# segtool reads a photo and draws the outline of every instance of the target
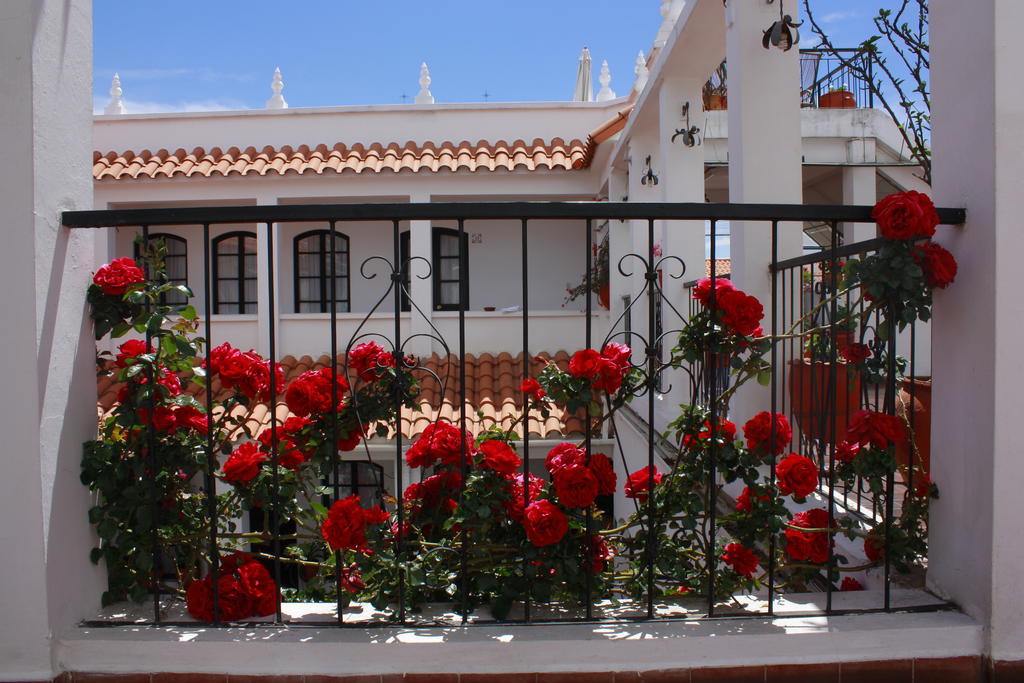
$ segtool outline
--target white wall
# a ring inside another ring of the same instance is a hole
[[[1024,375],[1020,341],[1024,328],[1024,302],[1019,293],[1020,254],[1024,251],[1024,234],[1019,230],[1020,190],[1024,185],[1024,143],[1018,131],[1024,118],[1024,95],[1019,88],[1020,58],[1017,29],[1024,20],[1024,4],[1010,0],[980,0],[968,4],[954,0],[932,1],[934,193],[938,205],[967,207],[967,225],[961,230],[941,230],[937,239],[953,252],[960,265],[956,283],[946,291],[936,293],[933,332],[933,477],[942,489],[942,497],[932,504],[929,584],[987,624],[987,645],[993,659],[1024,660],[1024,598],[1018,588],[1024,557],[1020,520],[1020,492],[1024,485],[1019,392]],[[961,135],[965,125],[973,134]]]
[[[6,383],[0,415],[5,471],[0,480],[0,542],[6,550],[0,561],[4,584],[0,596],[0,679],[51,679],[50,635],[97,608],[102,586],[99,570],[88,564],[88,549],[95,540],[87,522],[88,493],[78,480],[81,444],[95,429],[95,381],[93,344],[83,318],[85,292],[93,265],[92,235],[70,232],[59,225],[62,210],[91,208],[89,125],[91,106],[91,4],[53,0],[12,0],[0,4],[0,114],[0,144],[9,162],[0,166],[0,204],[3,208],[5,237],[0,264],[8,288],[3,298],[0,346],[5,351]]]

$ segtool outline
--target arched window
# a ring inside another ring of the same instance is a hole
[[[257,272],[256,235],[250,232],[236,231],[213,238],[213,313],[225,314],[257,313]]]
[[[331,293],[332,274],[331,261],[332,256],[331,241],[331,232],[327,230],[316,230],[299,234],[294,241],[294,295],[296,312],[330,312],[332,299],[335,303],[335,311],[347,313],[350,309],[349,268],[349,240],[346,235],[334,232],[334,294]]]
[[[431,257],[434,311],[458,311],[461,307],[468,311],[469,303],[468,236],[463,232],[460,249],[459,231],[451,228],[432,227],[432,253]],[[400,252],[403,263],[410,257],[410,240],[409,231],[400,234]],[[407,312],[410,308],[408,301],[403,296],[402,309]],[[408,273],[404,273],[404,286],[409,287]]]
[[[165,270],[168,281],[175,285],[188,286],[187,253],[187,242],[184,238],[170,234],[158,233],[149,235],[150,246],[162,240],[166,251],[164,256]],[[177,306],[186,306],[188,297],[179,292],[170,292],[160,296],[160,303],[164,305]],[[141,261],[143,256],[137,241],[134,248],[134,257],[136,261]]]

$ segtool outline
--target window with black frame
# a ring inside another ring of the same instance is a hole
[[[431,257],[434,311],[459,311],[461,306],[466,311],[469,306],[468,281],[468,236],[463,232],[461,242],[461,258],[460,249],[459,231],[451,228],[432,227],[432,253]],[[408,231],[400,234],[400,255],[403,263],[408,261],[410,253],[410,237]],[[402,302],[402,311],[410,311],[409,300],[403,293]],[[409,287],[409,272],[404,272],[403,283],[407,291]]]
[[[294,241],[294,267],[295,311],[300,313],[315,312],[329,312],[333,301],[336,312],[348,312],[350,308],[349,265],[349,240],[346,235],[335,232],[333,252],[331,246],[331,232],[327,230],[315,230],[299,234]],[[334,285],[332,297],[332,273]],[[332,254],[334,263],[332,271]]]
[[[257,312],[257,270],[256,235],[250,232],[236,231],[216,237],[213,241],[213,313],[218,314],[253,314]]]
[[[173,285],[188,286],[187,257],[187,242],[184,238],[170,234],[159,233],[149,235],[149,253],[153,254],[153,249],[162,243],[164,251],[163,257],[167,281]],[[175,290],[161,295],[159,303],[163,305],[176,306],[186,306],[188,298],[182,293]],[[138,241],[134,247],[134,257],[137,262],[142,260],[143,255]]]

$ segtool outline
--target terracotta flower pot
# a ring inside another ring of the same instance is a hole
[[[606,309],[610,309],[610,285],[605,284],[600,286],[598,293],[598,302],[600,306]]]
[[[851,377],[846,363],[836,363],[833,377],[832,364],[827,362],[816,362],[803,359],[789,361],[789,395],[793,417],[805,437],[834,444],[844,438],[852,415],[860,409],[860,392],[861,386],[859,374],[855,374]],[[833,404],[836,410],[830,410]]]
[[[842,90],[836,90],[819,95],[818,108],[856,108],[856,100],[854,96],[850,91]]]
[[[727,95],[715,94],[708,95],[705,109],[710,111],[719,110],[725,110],[728,108],[727,99]]]
[[[931,407],[931,380],[922,378],[901,378],[896,404],[896,415],[912,424],[919,460],[917,464],[926,476],[930,476],[930,429]],[[895,452],[898,464],[904,476],[911,461],[912,453],[909,442],[896,445]],[[911,388],[913,392],[913,402],[911,398]]]

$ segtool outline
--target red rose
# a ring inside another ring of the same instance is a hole
[[[835,456],[836,460],[842,463],[848,463],[853,461],[856,457],[860,449],[859,445],[855,443],[851,443],[847,441],[841,441],[836,445]]]
[[[928,286],[932,288],[945,288],[955,280],[958,268],[956,260],[948,250],[932,242],[914,247],[912,254],[915,261],[923,270]]]
[[[721,558],[726,564],[731,566],[736,573],[752,579],[758,567],[758,559],[755,553],[738,543],[730,543],[725,546],[725,551]]]
[[[196,619],[203,621],[213,621],[213,605],[212,580],[208,577],[202,580],[196,580],[189,584],[186,594],[186,605],[189,615]]]
[[[571,443],[561,443],[554,447],[546,456],[545,465],[549,473],[553,475],[557,474],[560,469],[572,465],[586,465],[586,452],[580,448]]]
[[[237,485],[243,485],[247,484],[258,475],[261,463],[267,460],[267,454],[259,449],[254,442],[247,442],[240,445],[229,457],[223,467],[223,477],[225,481]]]
[[[863,547],[864,553],[869,562],[876,563],[882,561],[884,555],[885,547],[884,537],[879,535],[865,537]]]
[[[560,502],[567,507],[576,508],[585,508],[593,504],[598,492],[598,480],[588,467],[580,465],[572,465],[560,469],[553,479],[553,486]]]
[[[573,377],[588,378],[592,378],[599,373],[601,356],[596,350],[590,349],[585,349],[576,352],[570,360],[569,368],[569,372]]]
[[[842,579],[839,590],[842,591],[859,591],[864,590],[864,586],[855,578],[847,576]]]
[[[349,353],[349,367],[353,369],[360,379],[366,382],[371,382],[384,376],[384,368],[395,366],[394,358],[392,354],[386,351],[376,342],[368,341],[353,347]]]
[[[540,478],[530,474],[527,480],[528,496],[528,503],[524,500],[527,496],[527,491],[524,491],[523,480],[523,474],[507,477],[508,487],[508,499],[505,505],[506,510],[511,518],[518,521],[522,520],[524,509],[527,505],[537,500],[544,492],[546,482]]]
[[[557,506],[546,500],[539,500],[532,503],[524,509],[523,524],[527,537],[534,546],[541,547],[559,542],[565,535],[568,530],[568,520]]]
[[[628,370],[631,364],[631,350],[629,346],[613,342],[610,342],[603,347],[601,352],[601,356],[606,359],[611,361],[623,371]]]
[[[505,442],[493,439],[483,442],[478,449],[483,455],[482,465],[504,475],[514,474],[521,464],[521,460],[512,448]]]
[[[93,281],[96,285],[100,286],[104,294],[111,295],[123,295],[128,288],[132,285],[144,282],[145,278],[143,271],[139,268],[134,260],[130,258],[116,258],[110,264],[100,267],[94,276]]]
[[[209,420],[207,415],[190,406],[180,406],[174,413],[175,430],[180,429],[191,430],[203,435],[207,435],[209,428]]]
[[[777,463],[776,468],[777,484],[781,495],[792,495],[796,498],[804,498],[816,489],[818,482],[819,474],[818,469],[808,457],[792,453]]]
[[[749,487],[745,487],[739,497],[736,498],[736,511],[739,512],[748,513],[752,511],[754,501],[751,497],[753,493]],[[766,494],[761,494],[756,497],[756,501],[760,502],[771,500],[770,496]]]
[[[750,419],[743,427],[744,435],[747,440],[747,446],[751,451],[772,452],[777,455],[788,447],[792,439],[792,429],[785,415],[781,413],[775,413],[774,420],[769,412],[765,411]],[[774,421],[775,435],[774,448],[772,448],[772,427]]]
[[[597,574],[603,572],[607,567],[609,560],[614,556],[604,537],[600,535],[591,535],[588,539],[588,548],[590,563],[588,569],[591,574]]]
[[[908,191],[890,195],[876,204],[872,211],[872,218],[877,222],[881,236],[889,239],[908,240],[922,237],[929,238],[933,236],[939,220],[931,199],[926,195],[913,191]]]
[[[809,529],[829,529],[829,519],[827,510],[815,508],[797,514],[788,523],[795,528],[785,528],[786,544],[785,553],[794,560],[821,563],[827,562],[830,545],[830,534],[824,531],[809,531]]]
[[[255,355],[248,367],[246,372],[237,385],[238,390],[247,397],[262,401],[268,401],[270,397],[270,363]],[[275,394],[282,393],[284,382],[284,372],[280,364],[274,363],[275,374],[274,383]]]
[[[353,429],[348,436],[339,438],[337,445],[339,450],[343,452],[349,452],[358,447],[364,434],[360,429]]]
[[[360,504],[360,500],[358,495],[353,494],[344,499],[335,502],[330,509],[321,529],[322,536],[332,550],[354,549],[361,550],[365,548],[366,542],[365,529],[368,521],[366,512]]]
[[[337,378],[331,368],[305,371],[291,382],[285,394],[285,401],[290,410],[301,418],[311,414],[326,415],[332,411],[332,379],[337,387],[336,391],[338,402],[337,409],[340,411],[344,409],[343,397],[349,388],[346,379],[338,374]]]
[[[611,495],[615,493],[617,486],[617,477],[612,463],[608,456],[603,453],[591,453],[589,466],[598,481],[598,495]]]
[[[592,383],[593,389],[600,391],[605,391],[610,394],[617,392],[621,386],[624,375],[624,370],[612,360],[605,358],[600,358],[598,366],[598,373]]]
[[[753,336],[757,331],[764,316],[763,306],[757,298],[746,294],[738,290],[725,291],[717,298],[716,303],[718,310],[722,311],[722,322],[736,334],[742,336]]]
[[[712,433],[711,422],[705,419],[702,430],[695,439],[692,434],[687,434],[683,436],[683,446],[688,449],[700,448],[704,447],[702,443],[711,439]],[[736,429],[735,424],[728,420],[723,418],[719,418],[719,426],[718,431],[719,441],[724,441],[729,444],[735,439]]]
[[[252,601],[249,596],[242,588],[240,581],[232,574],[220,575],[217,585],[220,610],[220,616],[223,621],[236,621],[251,616],[253,612]]]
[[[520,391],[529,395],[532,400],[536,401],[540,401],[546,394],[537,380],[533,379],[524,379],[519,387]]]
[[[629,475],[626,483],[624,489],[625,496],[629,498],[635,498],[642,502],[646,501],[651,487],[651,481],[653,478],[653,485],[658,486],[662,482],[663,476],[661,472],[655,467],[652,475],[650,466],[641,469]]]
[[[152,419],[150,419],[150,411],[146,408],[139,408],[137,412],[139,423],[147,427],[151,425],[153,429],[159,432],[173,433],[176,427],[174,413],[170,407],[166,406],[158,405],[153,411]]]
[[[843,359],[852,364],[858,364],[862,362],[872,355],[870,348],[866,344],[860,343],[853,343],[846,345],[839,346],[839,352]]]
[[[278,591],[276,585],[267,569],[257,561],[253,560],[238,568],[239,584],[243,592],[248,596],[251,606],[251,615],[260,616],[267,616],[276,612]]]
[[[863,446],[869,444],[880,449],[888,448],[890,443],[903,443],[906,439],[906,431],[902,422],[897,417],[877,412],[865,410],[855,412],[847,429],[846,440]]]
[[[704,307],[710,307],[710,302],[712,287],[712,280],[709,278],[704,278],[699,280],[693,291],[693,299],[698,300]],[[714,288],[716,299],[716,306],[718,303],[718,298],[726,292],[735,290],[734,286],[729,279],[719,277],[714,280]]]
[[[472,438],[461,429],[450,423],[442,421],[438,421],[426,427],[420,437],[411,447],[406,454],[405,458],[409,467],[430,467],[438,462],[457,467],[464,452],[467,459],[472,458],[474,451]]]
[[[931,496],[932,490],[932,483],[929,474],[924,474],[917,479],[914,483],[914,496],[921,498],[927,498]]]
[[[346,567],[342,567],[340,571],[340,583],[343,589],[350,592],[357,592],[364,589],[365,585],[361,577],[361,572],[356,564],[354,563]]]
[[[154,352],[152,346],[147,347],[146,343],[141,340],[127,340],[119,346],[119,352],[116,357],[115,362],[118,368],[123,368],[129,365],[137,356]]]

